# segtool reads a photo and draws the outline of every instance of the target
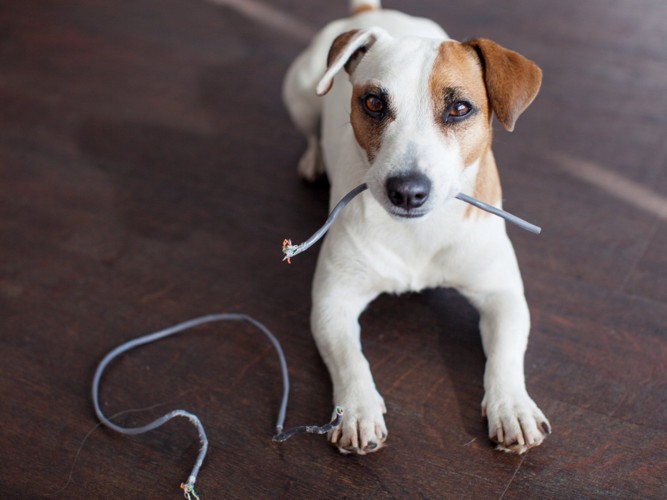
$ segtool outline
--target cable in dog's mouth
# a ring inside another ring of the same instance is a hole
[[[307,240],[301,244],[295,245],[289,239],[285,239],[282,245],[283,261],[291,262],[291,258],[303,252],[309,248],[324,236],[339,214],[351,200],[368,188],[368,184],[364,183],[355,188],[342,198],[332,211],[323,226],[317,231]],[[536,234],[540,234],[541,228],[503,210],[476,199],[463,193],[458,193],[455,198],[470,204],[480,209],[498,216],[514,224],[523,229]],[[405,210],[396,207],[388,210],[391,215],[405,219],[416,219],[422,217],[429,211]],[[392,214],[392,210],[401,212]]]

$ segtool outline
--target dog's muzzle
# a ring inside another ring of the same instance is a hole
[[[385,185],[387,197],[393,206],[391,212],[393,214],[401,217],[412,218],[423,216],[427,211],[422,208],[428,200],[431,189],[431,181],[427,176],[419,172],[414,171],[406,174],[389,177],[386,181]]]

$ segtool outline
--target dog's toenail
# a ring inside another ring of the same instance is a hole
[[[548,423],[544,422],[543,422],[541,426],[545,434],[549,435],[553,432],[552,431]]]
[[[377,448],[378,444],[375,442],[369,442],[367,446],[367,449],[371,450],[375,450]]]

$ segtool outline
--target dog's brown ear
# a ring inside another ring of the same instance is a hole
[[[327,63],[327,69],[317,86],[316,90],[318,95],[323,96],[332,88],[334,77],[340,69],[345,68],[348,73],[352,73],[361,58],[377,39],[383,36],[389,36],[386,32],[380,28],[371,28],[366,30],[352,30],[339,35],[333,42],[328,54]]]
[[[464,43],[473,48],[481,59],[487,93],[493,110],[501,124],[509,131],[513,130],[517,119],[535,98],[540,88],[542,77],[542,71],[536,64],[516,52],[507,49],[488,39],[474,39]]]

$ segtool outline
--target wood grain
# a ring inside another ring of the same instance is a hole
[[[345,2],[279,0],[270,4],[286,15],[268,22],[228,6],[192,0],[60,1],[7,2],[0,11],[0,385],[0,495],[4,498],[176,498],[198,451],[195,432],[183,421],[132,439],[96,427],[88,390],[95,365],[108,350],[125,340],[198,315],[215,312],[244,312],[266,323],[284,343],[293,383],[286,425],[327,422],[331,412],[330,383],[309,332],[310,283],[317,253],[306,253],[288,267],[279,260],[282,238],[305,239],[326,217],[327,186],[300,183],[295,166],[305,144],[289,122],[280,97],[281,76],[303,46],[303,33],[345,13]],[[666,268],[667,214],[642,209],[572,170],[571,165],[594,165],[667,200],[665,2],[507,0],[503,2],[418,0],[409,4],[385,3],[436,19],[457,39],[488,37],[535,60],[544,70],[543,90],[510,134],[497,130],[494,148],[504,189],[505,208],[544,227],[539,238],[510,227],[524,275],[534,325],[526,360],[527,387],[553,424],[554,434],[523,458],[493,451],[480,412],[484,360],[474,311],[455,291],[437,290],[400,297],[381,296],[362,316],[364,349],[388,406],[388,449],[368,457],[342,457],[321,438],[300,435],[281,445],[270,442],[281,391],[277,360],[264,338],[247,325],[211,325],[124,356],[112,365],[102,387],[102,405],[107,414],[161,404],[151,410],[121,415],[118,421],[136,425],[177,406],[199,414],[212,443],[197,485],[202,498],[664,498],[667,494],[667,282]]]

